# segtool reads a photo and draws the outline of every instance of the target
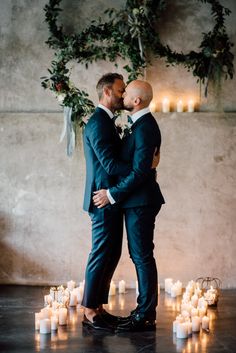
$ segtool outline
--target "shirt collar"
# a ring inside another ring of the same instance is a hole
[[[111,119],[113,119],[114,115],[108,108],[103,105],[99,103],[98,106],[98,107],[102,109],[108,114]]]
[[[131,114],[131,118],[133,122],[134,124],[139,118],[148,113],[150,113],[150,109],[151,108],[148,107],[144,108],[136,112],[132,115]]]

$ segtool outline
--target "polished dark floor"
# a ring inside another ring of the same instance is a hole
[[[43,305],[43,295],[49,291],[44,288],[40,287],[14,286],[0,286],[0,352],[15,352],[19,353],[38,352],[49,352],[53,351],[73,353],[75,352],[82,353],[170,353],[174,352],[191,353],[236,353],[236,290],[222,290],[217,308],[209,310],[210,322],[210,333],[200,332],[185,340],[176,338],[172,331],[172,322],[179,312],[180,304],[180,298],[174,300],[162,291],[159,300],[157,323],[157,332],[114,334],[108,334],[100,332],[93,332],[82,329],[82,309],[70,310],[69,317],[69,324],[66,328],[61,326],[55,335],[41,335],[34,330],[34,313],[40,310]],[[125,316],[135,307],[136,299],[135,290],[130,290],[125,294],[113,296],[107,308],[113,314]]]

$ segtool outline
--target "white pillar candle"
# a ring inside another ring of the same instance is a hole
[[[169,293],[169,295],[171,291],[171,287],[173,284],[173,279],[171,278],[166,278],[165,281],[165,292]]]
[[[205,315],[207,311],[205,308],[199,308],[198,310],[198,314],[201,319],[203,316],[205,316]]]
[[[180,282],[179,279],[176,283],[177,289],[177,296],[182,295],[182,282]]]
[[[46,334],[51,333],[51,320],[47,318],[48,319],[41,319],[40,322],[40,334]]]
[[[178,321],[176,320],[174,321],[173,322],[173,333],[176,333],[177,327],[177,325]]]
[[[41,312],[37,313],[35,313],[35,330],[39,330],[40,328],[40,319],[43,319],[43,316]]]
[[[51,315],[51,309],[48,307],[44,307],[46,308],[41,309],[42,318],[46,319],[46,318],[50,319]]]
[[[58,328],[58,318],[56,316],[52,316],[51,319],[51,331],[56,331]]]
[[[188,336],[188,324],[186,323],[178,323],[176,332],[176,336],[177,338],[186,339]]]
[[[112,280],[110,284],[109,295],[111,296],[116,294],[116,287],[113,281]]]
[[[73,307],[77,305],[77,292],[73,290],[70,295],[70,299],[69,306]]]
[[[59,308],[59,325],[66,325],[67,323],[67,309],[65,308]]]
[[[167,113],[170,112],[170,102],[168,98],[164,98],[162,102],[162,111],[163,113]]]
[[[72,291],[75,287],[76,284],[75,281],[71,280],[67,282],[67,288],[70,290],[68,291]]]
[[[125,282],[126,281],[122,280],[120,281],[119,282],[119,293],[121,294],[125,293]]]
[[[178,100],[176,108],[177,108],[177,112],[183,112],[183,104],[182,100]]]
[[[196,308],[198,304],[198,296],[194,294],[191,298],[191,304]]]
[[[177,296],[177,290],[178,292],[176,285],[175,284],[171,286],[170,293],[172,298],[178,297]]]
[[[157,106],[155,102],[155,101],[152,100],[150,104],[149,105],[150,111],[153,113],[157,111]]]
[[[192,322],[190,321],[187,322],[188,326],[188,335],[191,335],[192,333]]]
[[[192,308],[191,311],[191,317],[198,316],[198,309],[196,308]]]
[[[202,318],[202,329],[206,329],[205,330],[209,329],[209,317],[205,316]]]
[[[193,100],[189,100],[188,103],[188,112],[194,112],[194,101]]]
[[[195,332],[199,332],[200,330],[200,318],[198,316],[194,316],[193,318],[192,316],[192,331]]]

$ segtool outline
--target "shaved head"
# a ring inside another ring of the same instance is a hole
[[[130,111],[136,110],[139,110],[143,108],[148,107],[153,97],[153,91],[151,86],[148,82],[139,80],[135,80],[133,81],[127,85],[124,95],[124,108]]]
[[[137,97],[138,95],[141,99],[143,103],[144,101],[148,106],[151,101],[153,97],[153,91],[151,86],[148,82],[139,80],[134,80],[136,81],[132,81],[127,87],[128,88],[132,91],[132,95]]]

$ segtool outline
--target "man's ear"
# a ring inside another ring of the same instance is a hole
[[[141,102],[141,98],[140,97],[136,97],[134,100],[134,105],[136,105],[136,106],[140,104]]]
[[[108,87],[104,87],[103,90],[103,92],[105,96],[109,96],[110,98],[111,93],[111,89]]]

